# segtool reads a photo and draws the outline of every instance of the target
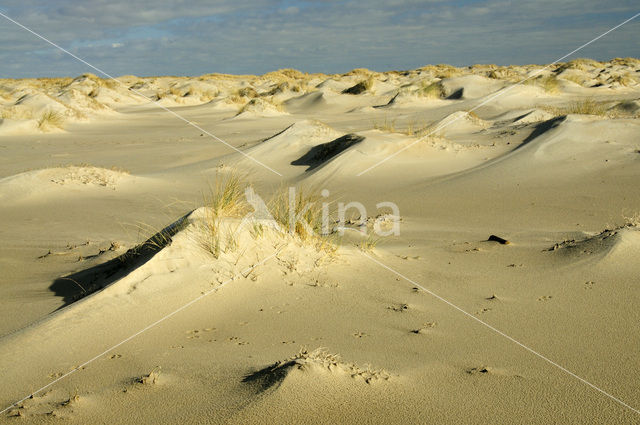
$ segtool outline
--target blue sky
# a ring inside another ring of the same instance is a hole
[[[359,0],[306,0],[219,0],[215,1],[161,0],[51,0],[47,1],[5,0],[0,3],[0,11],[113,75],[197,75],[214,72],[259,74],[281,68],[294,68],[309,72],[344,72],[360,66],[376,70],[409,69],[429,64],[447,63],[458,66],[480,63],[515,64],[551,62],[640,11],[638,1],[552,0],[510,1],[506,0]],[[74,76],[93,71],[0,16],[0,77]],[[615,57],[640,57],[640,17],[575,55],[603,60]]]

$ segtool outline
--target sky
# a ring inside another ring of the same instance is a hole
[[[430,64],[472,65],[478,63],[512,64],[547,63],[554,61],[640,11],[638,0],[531,0],[527,1],[513,0],[305,0],[218,0],[214,1],[170,0],[0,0],[1,12],[113,76],[200,75],[208,73],[259,74],[283,68],[293,68],[308,72],[342,73],[355,68],[367,68],[378,71],[411,69]],[[87,72],[98,73],[0,16],[0,78],[76,76]],[[639,17],[572,56],[606,60],[616,57],[640,57],[640,21]]]

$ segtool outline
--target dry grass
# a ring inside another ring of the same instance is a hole
[[[261,110],[266,110],[270,107],[274,109],[279,112],[286,112],[283,103],[279,102],[272,98],[254,98],[238,109],[237,115],[241,114],[245,112],[261,112]]]
[[[214,185],[210,185],[208,194],[204,196],[205,214],[201,244],[205,250],[211,253],[215,258],[219,258],[222,248],[222,242],[221,242],[223,231],[221,222],[224,217],[241,217],[249,211],[249,207],[244,198],[244,190],[247,186],[237,174],[230,174],[225,176],[218,175]],[[234,236],[234,232],[228,231],[226,237],[224,246],[225,250],[231,252],[237,250],[237,242]]]
[[[631,227],[640,227],[640,212],[637,212],[632,215],[628,217],[624,215],[624,218],[626,222],[626,226]]]
[[[626,74],[619,75],[612,77],[612,83],[616,83],[622,86],[627,87],[635,85],[639,83],[632,77],[630,73],[626,73]]]
[[[37,126],[40,130],[45,131],[50,130],[56,128],[63,128],[65,118],[63,114],[56,111],[48,110],[41,114],[37,121]]]
[[[357,246],[361,251],[366,252],[372,252],[376,247],[380,241],[382,239],[374,237],[372,234],[368,234],[366,239],[363,239]]]
[[[373,128],[377,130],[390,133],[403,134],[409,136],[421,137],[429,133],[435,127],[432,125],[424,125],[412,120],[407,123],[403,126],[397,126],[397,120],[385,117],[382,122],[373,122]]]
[[[302,187],[295,187],[295,192],[291,192],[292,188],[282,188],[276,192],[275,196],[271,200],[269,204],[269,209],[276,222],[290,233],[298,236],[303,240],[313,239],[322,233],[322,209],[320,197],[316,191]]]
[[[5,119],[9,119],[22,120],[31,119],[33,118],[33,114],[31,109],[22,105],[13,105],[0,110],[0,118]]]
[[[370,77],[357,83],[357,84],[342,91],[343,94],[347,94],[358,95],[365,92],[370,90],[374,84],[374,80],[372,76]]]
[[[607,113],[607,108],[603,104],[596,101],[592,99],[584,99],[586,100],[577,101],[572,103],[567,106],[564,110],[567,114],[575,114],[594,115],[603,116]]]
[[[534,85],[542,88],[546,93],[553,94],[559,93],[560,89],[558,79],[553,75],[548,75],[546,76],[541,76],[524,81],[524,84],[530,85]]]
[[[606,116],[608,115],[608,109],[605,105],[590,98],[573,102],[566,106],[560,107],[544,105],[539,106],[540,108],[557,116],[561,116],[571,114]]]
[[[386,132],[395,133],[396,129],[395,125],[396,121],[395,119],[391,120],[385,116],[384,121],[380,122],[374,122],[373,127],[373,128],[377,130]]]
[[[445,92],[441,82],[437,82],[429,83],[424,82],[421,88],[417,92],[418,96],[433,99],[440,99],[445,96]]]
[[[560,64],[559,68],[558,68],[557,72],[561,72],[567,69],[575,69],[583,71],[587,71],[592,69],[601,67],[602,63],[591,59],[585,58],[577,58],[564,64]]]
[[[564,74],[558,77],[561,78],[565,80],[570,81],[581,86],[583,86],[585,82],[585,78],[581,76],[574,74]]]

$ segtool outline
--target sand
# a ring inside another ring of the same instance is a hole
[[[638,256],[640,252],[640,60],[619,58],[608,62],[581,60],[550,66],[427,66],[416,70],[379,73],[360,69],[341,75],[307,74],[287,69],[260,76],[120,77],[116,83],[87,74],[75,79],[0,80],[0,330],[1,410],[30,395],[0,415],[0,423],[442,423],[497,423],[628,424],[640,422]],[[265,201],[284,187],[303,187],[330,204],[333,219],[337,203],[360,202],[367,214],[350,209],[345,223],[331,223],[332,235],[308,239],[272,228],[264,217],[242,222],[243,213],[221,217],[218,243],[212,244],[208,227],[211,187],[235,174]],[[400,234],[368,239],[356,230],[391,229],[398,224]],[[196,126],[189,125],[152,103],[169,109]],[[397,213],[378,205],[382,201],[397,204]],[[232,149],[205,133],[212,133],[238,150]],[[511,243],[487,241],[494,234]],[[508,87],[532,74],[526,84]]]

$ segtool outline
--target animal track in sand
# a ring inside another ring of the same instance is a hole
[[[584,283],[586,289],[593,289],[593,288],[595,284],[595,282],[593,281],[588,281]]]
[[[62,399],[56,398],[51,390],[38,395],[33,395],[19,404],[8,412],[8,417],[34,417],[38,416],[45,417],[68,417],[74,410],[82,399],[77,392]]]
[[[553,298],[552,297],[551,295],[545,295],[540,297],[536,300],[539,301],[548,301]]]
[[[399,304],[394,304],[390,306],[387,307],[387,309],[397,312],[403,312],[408,310],[409,309],[409,305],[405,303],[397,303]]]
[[[233,336],[226,339],[228,340],[226,341],[234,343],[241,346],[243,345],[247,345],[250,343],[248,342],[243,340],[239,337]]]
[[[303,348],[299,353],[283,361],[278,361],[273,364],[250,373],[243,378],[242,382],[253,386],[258,394],[270,390],[277,389],[287,378],[291,373],[295,373],[299,378],[305,377],[313,379],[313,375],[320,373],[330,373],[343,374],[354,379],[360,379],[369,384],[379,380],[387,381],[391,375],[383,369],[374,369],[370,365],[366,365],[362,368],[353,363],[346,363],[341,360],[339,355],[329,353],[320,348],[310,352]]]
[[[491,369],[487,367],[483,366],[478,366],[480,367],[474,367],[466,369],[465,372],[470,375],[478,375],[487,374],[491,373]]]
[[[484,314],[487,313],[493,309],[490,308],[483,308],[475,312],[476,315]]]
[[[358,331],[354,333],[351,335],[355,338],[361,338],[369,336],[369,335],[363,332]]]
[[[120,354],[114,354],[110,356],[109,359],[117,359],[122,357],[122,355]]]
[[[429,329],[434,328],[437,324],[434,322],[425,322],[421,327],[411,330],[410,332],[414,334],[426,334]]]
[[[422,257],[418,256],[414,256],[402,255],[398,255],[396,256],[404,260],[418,260]]]
[[[187,339],[197,339],[201,338],[202,334],[206,332],[214,331],[216,329],[214,328],[203,328],[205,329],[200,329],[190,330],[186,332],[187,334]]]
[[[339,284],[335,282],[331,282],[325,279],[315,278],[308,282],[307,285],[313,287],[331,288],[335,288],[339,287]]]

